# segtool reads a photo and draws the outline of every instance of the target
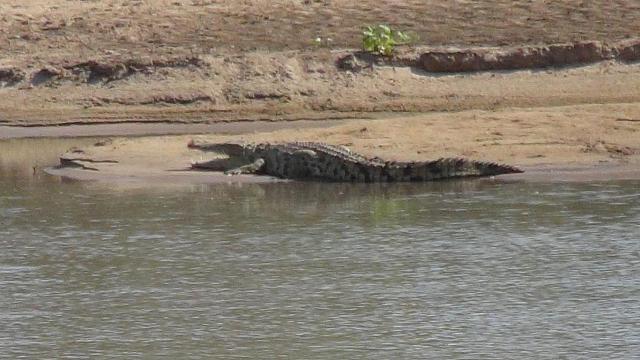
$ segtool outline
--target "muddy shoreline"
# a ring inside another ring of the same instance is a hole
[[[164,180],[188,169],[192,161],[207,161],[212,154],[188,149],[187,145],[191,139],[208,142],[239,140],[253,142],[322,141],[348,147],[353,151],[369,157],[380,157],[386,160],[405,161],[420,161],[433,160],[443,157],[463,157],[476,160],[496,162],[520,167],[526,171],[523,175],[501,176],[497,179],[533,181],[589,181],[611,179],[638,179],[640,172],[639,124],[617,116],[622,109],[627,115],[640,112],[640,104],[586,105],[568,107],[513,109],[498,111],[470,111],[454,113],[436,113],[390,118],[353,120],[329,126],[321,122],[294,129],[289,127],[251,132],[251,126],[244,128],[247,132],[228,134],[219,133],[202,135],[156,136],[137,138],[115,138],[105,143],[81,148],[83,158],[92,159],[90,178],[129,178],[150,176],[149,181]],[[232,177],[218,179],[222,182],[234,182]]]
[[[125,184],[150,186],[207,184],[286,183],[294,180],[289,180],[259,175],[244,175],[228,176],[216,171],[206,171],[176,170],[171,172],[151,174],[132,171],[127,173],[100,172],[83,170],[74,168],[47,167],[42,170],[50,175],[78,181],[88,181],[112,184]],[[523,167],[525,172],[521,174],[513,174],[482,178],[476,178],[437,180],[435,181],[475,181],[501,183],[529,183],[533,182],[550,183],[570,182],[574,183],[587,182],[619,181],[640,180],[640,166],[636,165],[580,166],[572,167],[550,166]]]

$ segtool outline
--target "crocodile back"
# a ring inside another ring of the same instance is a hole
[[[293,142],[281,144],[258,144],[255,148],[256,153],[265,159],[265,172],[270,175],[286,178],[297,179],[311,179],[331,181],[371,182],[381,181],[379,176],[375,178],[374,174],[381,174],[384,163],[368,159],[363,156],[353,153],[348,149],[344,147],[314,142]]]
[[[386,162],[376,159],[370,159],[352,152],[346,148],[322,143],[310,142],[294,142],[282,144],[258,144],[255,148],[258,155],[266,159],[266,167],[265,172],[274,176],[293,179],[316,179],[328,181],[349,182],[415,182],[464,177],[491,176],[513,173],[522,173],[520,169],[508,165],[457,158],[442,158],[437,160],[421,162]]]

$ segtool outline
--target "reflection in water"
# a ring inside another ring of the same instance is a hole
[[[0,140],[0,178],[12,178],[17,181],[42,181],[43,175],[42,168],[58,164],[58,157],[72,147],[76,146],[80,147],[95,143],[97,138],[35,138],[31,139],[16,139]]]
[[[587,184],[496,183],[489,181],[440,182],[425,184],[341,184],[299,183],[190,186],[181,188],[115,189],[102,184],[61,183],[48,176],[28,182],[0,175],[0,337],[0,353],[10,358],[164,357],[179,358],[412,358],[417,359],[534,358],[539,359],[578,358],[601,359],[638,357],[640,346],[636,319],[640,318],[640,196],[637,181]]]

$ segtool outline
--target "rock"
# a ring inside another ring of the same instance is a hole
[[[31,84],[36,86],[47,83],[52,80],[55,80],[63,78],[65,74],[65,70],[61,69],[51,66],[45,66],[40,70],[34,73],[31,79]]]
[[[0,87],[11,86],[23,81],[25,77],[25,73],[21,70],[15,67],[0,67]]]
[[[617,56],[621,61],[630,62],[636,61],[640,61],[640,40],[638,39],[622,42],[616,47],[617,52]]]
[[[359,72],[363,69],[369,65],[361,61],[353,54],[349,54],[339,58],[336,62],[336,66],[341,70],[346,71],[350,71],[355,73]]]

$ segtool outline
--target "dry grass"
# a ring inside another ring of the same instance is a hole
[[[5,57],[61,57],[65,55],[86,56],[106,53],[216,53],[258,49],[308,49],[316,36],[332,37],[334,47],[358,47],[362,27],[367,24],[388,23],[400,29],[416,32],[422,44],[441,45],[490,45],[554,43],[578,40],[616,40],[637,35],[640,31],[640,3],[630,0],[565,1],[523,0],[460,1],[440,0],[431,1],[417,0],[398,1],[302,0],[113,0],[93,1],[71,0],[4,0],[0,5],[0,49]]]

